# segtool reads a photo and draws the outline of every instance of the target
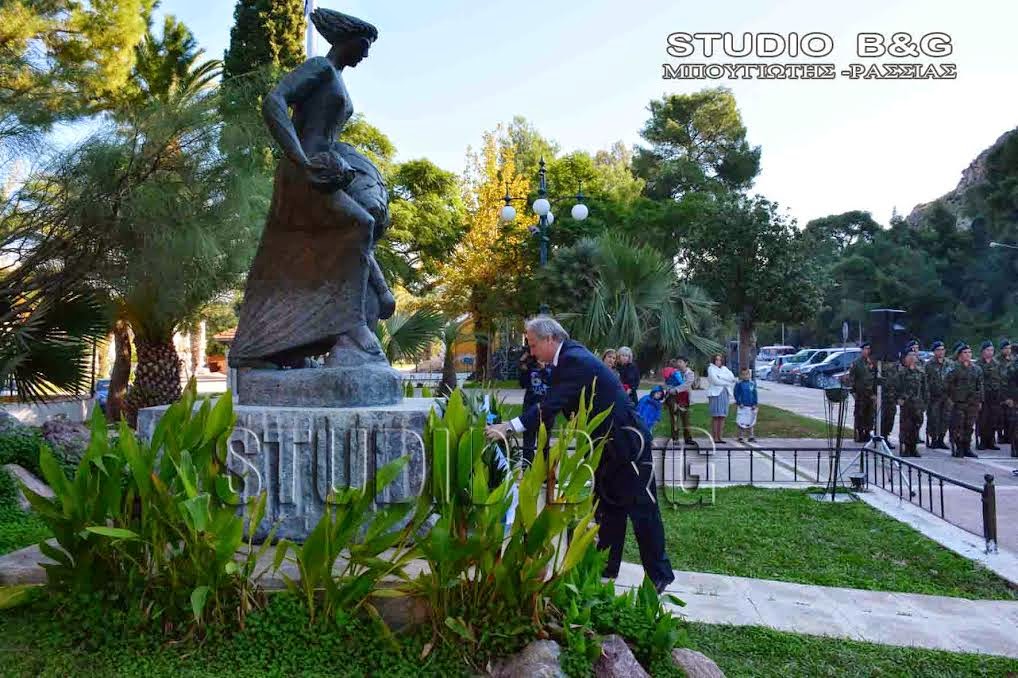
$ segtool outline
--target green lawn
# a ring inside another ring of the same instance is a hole
[[[826,440],[828,434],[826,422],[807,417],[779,408],[767,405],[760,405],[755,433],[758,438],[814,438]],[[691,414],[690,426],[703,430],[693,432],[694,437],[701,438],[706,434],[702,431],[711,431],[711,420],[707,404],[693,404]],[[737,436],[735,407],[731,406],[725,427],[725,434],[727,442],[734,442]],[[667,437],[671,435],[670,421],[667,412],[663,412],[661,418],[653,430],[654,436]],[[516,417],[522,409],[521,405],[506,404],[506,418]],[[850,441],[852,432],[846,428],[845,435]]]
[[[468,381],[463,383],[463,388],[483,388],[492,390],[518,388],[520,387],[520,382],[515,379],[496,379],[492,381]]]
[[[808,495],[810,490],[777,490],[742,486],[717,489],[715,505],[674,509],[662,506],[668,552],[674,569],[733,575],[819,585],[976,598],[1018,599],[1018,594],[991,572],[946,549],[907,526],[860,502],[831,504],[813,501]],[[626,544],[625,558],[633,563],[640,560],[631,531]],[[709,491],[701,490],[689,495],[692,500],[701,495],[709,500]]]
[[[155,633],[126,632],[120,614],[46,599],[27,607],[0,613],[0,665],[3,676],[138,676],[175,678],[179,676],[382,676],[411,677],[471,675],[448,647],[438,646],[422,660],[421,655],[431,633],[397,634],[395,643],[387,643],[381,631],[361,622],[340,630],[309,625],[300,605],[288,594],[273,595],[269,609],[250,615],[245,629],[231,636],[214,635],[201,644],[192,642],[166,643]],[[786,633],[759,628],[689,624],[688,645],[712,657],[730,678],[747,677],[825,676],[847,678],[875,676],[1004,676],[1018,671],[1018,661],[1002,658],[893,647]]]
[[[998,657],[886,646],[868,643],[786,633],[763,628],[696,624],[689,624],[690,646],[715,660],[728,678],[784,678],[792,676],[843,678],[868,678],[872,676],[909,678],[918,677],[943,678],[970,676],[1018,676],[1018,660]]]

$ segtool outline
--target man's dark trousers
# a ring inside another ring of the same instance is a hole
[[[627,520],[631,521],[645,572],[654,582],[671,581],[673,577],[671,565],[665,554],[665,542],[664,529],[657,500],[656,489],[651,483],[651,497],[646,494],[626,504],[612,504],[606,498],[600,497],[595,517],[599,525],[598,548],[610,551],[603,575],[612,578],[617,577],[620,568],[626,532]]]

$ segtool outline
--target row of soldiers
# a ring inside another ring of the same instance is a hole
[[[878,406],[881,414],[879,434],[893,450],[888,438],[900,409],[901,456],[918,456],[919,431],[925,415],[927,421],[926,444],[927,449],[949,449],[943,441],[949,430],[953,457],[977,457],[970,447],[975,428],[977,449],[998,450],[997,442],[1010,444],[1012,457],[1018,457],[1018,365],[1013,355],[1011,343],[1007,340],[1000,342],[1000,352],[996,357],[992,341],[983,342],[978,360],[974,360],[971,347],[963,342],[956,344],[948,360],[944,342],[937,341],[932,344],[933,357],[924,364],[918,359],[919,341],[913,340],[907,346],[900,361],[884,361],[879,365],[883,386],[878,403],[877,386],[878,364],[872,357],[870,343],[862,344],[862,354],[849,371],[849,383],[855,399],[855,442],[869,442]]]

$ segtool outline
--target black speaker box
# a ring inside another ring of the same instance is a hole
[[[897,360],[909,339],[908,332],[904,322],[905,311],[892,309],[877,309],[870,312],[870,321],[867,333],[871,346],[871,355],[875,360],[886,361]]]

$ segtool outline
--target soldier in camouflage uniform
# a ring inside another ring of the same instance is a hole
[[[894,445],[890,441],[889,437],[894,425],[894,421],[897,414],[897,397],[895,393],[899,374],[903,366],[900,360],[881,362],[881,375],[884,381],[880,406],[881,410],[881,429],[880,434],[889,449],[894,449]],[[918,351],[918,341],[913,340],[907,344],[902,356],[913,350]]]
[[[1011,448],[1011,457],[1018,457],[1018,366],[1012,363],[1005,376],[1004,389],[1004,395],[1005,399],[1004,414],[1007,424],[1007,441]]]
[[[901,441],[901,457],[921,457],[916,447],[919,443],[919,430],[923,424],[923,414],[929,401],[929,392],[926,386],[926,373],[919,364],[919,354],[914,350],[905,354],[904,363],[898,373],[898,380],[894,390],[901,412],[901,433],[898,437]]]
[[[999,345],[999,353],[996,358],[1002,384],[1001,401],[998,412],[997,431],[997,444],[1009,444],[1010,440],[1009,425],[1009,408],[1004,401],[1007,400],[1007,381],[1013,365],[1013,359],[1011,343],[1008,339],[1003,339]]]
[[[994,359],[994,347],[991,341],[984,341],[981,346],[980,358],[977,364],[982,372],[983,382],[983,399],[976,425],[977,429],[976,444],[978,449],[999,450],[995,443],[1000,411],[1003,382],[998,363]]]
[[[926,435],[928,449],[949,449],[944,440],[949,420],[948,401],[945,388],[945,377],[949,365],[945,358],[946,349],[942,341],[936,341],[932,343],[933,357],[924,367],[929,397],[927,414]]]
[[[946,393],[951,405],[951,437],[953,445],[952,457],[978,457],[971,449],[971,440],[974,424],[979,412],[983,398],[983,382],[980,367],[972,363],[972,352],[969,346],[963,343],[958,345],[956,353],[957,361],[948,372],[945,382]]]
[[[852,365],[849,372],[849,385],[853,393],[854,401],[854,419],[855,441],[864,443],[870,441],[870,434],[873,429],[876,399],[876,365],[871,356],[871,346],[869,342],[863,342],[861,346],[861,356]]]

